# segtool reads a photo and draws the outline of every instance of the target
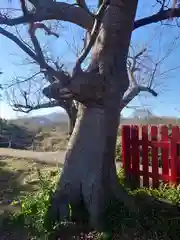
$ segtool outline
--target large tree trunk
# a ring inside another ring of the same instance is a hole
[[[71,205],[73,218],[76,220],[84,216],[78,216],[79,210],[78,206],[82,206],[82,202],[89,215],[90,225],[98,230],[103,230],[103,223],[102,219],[105,208],[109,201],[115,197],[120,198],[131,210],[135,210],[134,202],[129,195],[125,192],[123,188],[118,188],[115,163],[115,148],[120,115],[119,106],[124,93],[127,89],[129,83],[126,68],[126,63],[128,51],[138,0],[111,0],[110,5],[106,11],[98,38],[93,49],[93,53],[91,66],[98,65],[99,69],[99,73],[103,76],[107,87],[104,96],[104,103],[102,106],[94,105],[89,105],[85,106],[82,104],[79,105],[78,115],[75,126],[68,145],[64,167],[55,193],[52,198],[52,206],[49,212],[56,218],[63,220],[69,218],[69,204]]]

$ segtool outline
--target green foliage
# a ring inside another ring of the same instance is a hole
[[[146,188],[140,188],[133,190],[131,190],[127,183],[124,175],[124,171],[122,169],[118,172],[120,184],[125,187],[129,194],[133,196],[135,201],[137,204],[137,214],[131,213],[125,207],[122,203],[118,202],[111,205],[108,213],[109,217],[109,224],[114,230],[114,232],[121,232],[120,235],[127,236],[129,237],[126,239],[134,239],[135,235],[139,239],[155,239],[180,239],[180,231],[179,227],[180,219],[180,213],[179,209],[180,199],[180,186],[170,186],[167,184],[161,184],[158,189]],[[130,237],[132,233],[134,237]],[[117,239],[119,239],[119,233]]]
[[[120,136],[118,136],[116,144],[116,156],[115,160],[118,161],[122,161],[121,153],[122,151],[121,141]]]
[[[107,231],[98,235],[96,232],[96,238],[92,239],[122,239],[135,239],[130,235],[137,236],[141,236],[137,239],[176,239],[176,234],[178,240],[180,237],[179,224],[180,218],[180,214],[175,206],[168,203],[158,202],[158,199],[164,199],[176,204],[174,205],[180,204],[180,186],[170,186],[162,184],[158,189],[139,188],[132,191],[128,186],[124,174],[124,172],[121,168],[118,173],[119,182],[134,198],[137,203],[137,214],[132,214],[125,207],[122,202],[113,202],[107,206],[107,214],[105,218],[107,222]],[[40,181],[40,190],[35,194],[28,194],[20,200],[21,210],[20,212],[13,215],[11,221],[15,223],[20,223],[27,228],[34,237],[33,239],[50,239],[49,236],[53,232],[62,227],[61,225],[49,226],[48,227],[44,224],[46,212],[49,206],[49,200],[52,193],[56,187],[57,179],[59,174],[58,171],[54,171],[49,174],[44,175],[38,172],[38,174]],[[147,201],[147,199],[151,199],[151,198],[157,201]],[[131,236],[128,238],[122,238],[125,236]]]
[[[161,184],[159,188],[158,189],[154,189],[150,188],[151,189],[146,188],[139,190],[139,189],[134,193],[139,193],[141,190],[141,194],[143,192],[158,199],[165,199],[170,202],[177,205],[180,205],[180,185],[176,186],[174,185],[170,186],[167,184]]]
[[[53,191],[55,190],[57,181],[58,171],[52,171],[47,175],[43,175],[38,169],[38,174],[40,182],[40,190],[36,193],[32,194],[28,194],[17,202],[13,202],[12,205],[20,204],[21,208],[21,211],[13,215],[12,220],[14,222],[22,223],[22,225],[30,231],[32,235],[38,237],[34,239],[46,239],[50,233],[45,227],[44,224],[45,219],[45,215],[49,206],[50,201],[50,197]],[[53,231],[54,226],[51,227],[52,231]]]
[[[119,128],[118,131],[116,145],[116,155],[115,160],[118,161],[122,161],[121,153],[122,153],[121,137],[121,128]]]

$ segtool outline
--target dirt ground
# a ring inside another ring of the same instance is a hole
[[[42,162],[37,162],[37,160],[33,160],[21,158],[2,156],[1,154],[0,159],[0,240],[18,240],[20,239],[25,240],[29,239],[26,229],[22,229],[22,226],[16,226],[16,228],[6,223],[5,219],[9,214],[19,210],[19,206],[12,206],[11,203],[15,200],[17,201],[19,198],[25,195],[25,193],[37,191],[38,187],[38,180],[37,169],[39,169],[43,172],[50,171],[57,169],[57,164],[52,165],[48,165]]]

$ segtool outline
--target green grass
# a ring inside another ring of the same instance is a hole
[[[176,240],[180,239],[180,230],[179,226],[180,222],[180,213],[178,206],[180,203],[180,186],[174,186],[162,185],[157,189],[153,189],[141,188],[133,190],[127,185],[122,170],[120,170],[118,174],[120,183],[124,186],[135,199],[137,203],[137,208],[139,208],[138,214],[135,216],[129,213],[122,203],[113,203],[113,206],[109,206],[106,218],[105,216],[107,227],[107,232],[102,234],[93,232],[90,233],[92,237],[91,239],[128,239],[126,240],[134,239],[145,240],[152,239],[156,240],[163,239],[167,240],[170,239]],[[55,169],[49,172],[43,172],[37,171],[39,182],[39,187],[37,191],[28,193],[24,195],[17,201],[12,202],[11,205],[20,205],[20,211],[14,213],[9,216],[4,223],[8,223],[11,229],[21,227],[32,237],[27,239],[54,239],[49,236],[63,227],[64,228],[70,225],[50,226],[45,225],[45,214],[49,205],[49,196],[55,188],[59,172]],[[163,199],[166,201],[159,201],[159,199]]]
[[[66,148],[69,137],[68,136],[66,133],[62,133],[57,131],[48,130],[50,131],[42,131],[37,134],[36,133],[35,139],[34,150],[37,151],[45,151],[43,152],[54,151],[65,150]]]
[[[11,217],[11,222],[12,222],[16,224],[21,222],[21,225],[28,229],[34,237],[33,239],[45,239],[49,235],[46,228],[44,226],[45,214],[49,206],[49,197],[52,192],[55,188],[57,180],[58,175],[59,175],[57,170],[55,171],[51,171],[50,173],[46,173],[42,174],[38,169],[38,174],[40,182],[40,187],[38,191],[34,193],[29,193],[25,196],[24,196],[18,201],[14,201],[10,204],[13,206],[20,204],[21,210],[20,208],[20,212],[15,212]],[[53,226],[52,229],[53,231]]]
[[[54,167],[38,163],[34,160],[30,160],[18,158],[8,158],[4,156],[0,162],[0,231],[1,238],[9,240],[14,239],[43,239],[56,239],[49,237],[63,229],[75,227],[69,224],[57,225],[53,226],[45,224],[45,215],[49,206],[49,196],[56,187],[57,180],[60,176],[56,166]],[[148,240],[171,239],[176,240],[180,239],[180,212],[178,206],[180,203],[180,186],[174,186],[162,185],[157,189],[140,188],[132,190],[125,180],[122,169],[118,173],[120,184],[123,185],[136,201],[138,212],[136,216],[129,213],[122,203],[114,203],[108,207],[105,217],[106,227],[106,233],[101,234],[96,232],[89,233],[89,239],[131,239]],[[64,239],[69,239],[65,237]]]

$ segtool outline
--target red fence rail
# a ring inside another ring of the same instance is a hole
[[[147,187],[151,186],[155,188],[159,186],[160,182],[164,182],[174,184],[179,184],[180,182],[180,131],[178,126],[173,126],[171,130],[166,126],[150,126],[146,125],[142,126],[130,125],[123,125],[122,128],[122,160],[125,173],[126,177],[135,185]]]

